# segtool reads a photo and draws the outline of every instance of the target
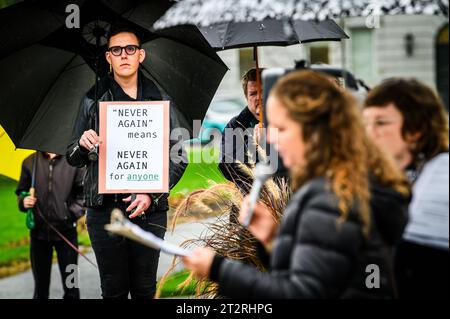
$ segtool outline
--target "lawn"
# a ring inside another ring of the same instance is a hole
[[[13,260],[28,260],[28,243],[27,239],[28,235],[28,230],[25,225],[25,219],[26,215],[18,210],[17,205],[17,199],[14,192],[17,184],[16,181],[0,175],[0,258],[0,266],[7,264]]]
[[[189,272],[185,270],[172,274],[168,277],[164,283],[160,293],[160,298],[168,298],[173,297],[190,296],[195,295],[196,291],[196,281],[192,280],[186,287],[182,288],[178,287],[189,277]]]
[[[188,152],[189,163],[183,176],[176,186],[171,190],[170,194],[171,196],[186,195],[195,190],[203,188],[207,188],[211,186],[211,184],[218,183],[223,183],[227,181],[219,170],[216,163],[219,156],[219,148],[195,146],[189,149]]]
[[[28,231],[25,225],[25,214],[20,212],[17,207],[17,200],[14,192],[17,184],[16,181],[0,175],[0,267],[10,266],[21,261],[28,261],[29,257]],[[218,169],[216,163],[207,161],[208,158],[215,158],[219,155],[218,150],[214,148],[197,146],[189,149],[188,154],[190,162],[182,178],[179,182],[171,191],[171,197],[182,197],[199,188],[208,188],[211,184],[225,182],[225,179]],[[89,246],[90,242],[86,231],[79,232],[79,239],[80,245]]]

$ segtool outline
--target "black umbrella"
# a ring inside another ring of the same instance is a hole
[[[344,38],[348,38],[344,31],[332,20],[318,21],[305,21],[288,19],[266,19],[262,21],[240,22],[226,22],[200,28],[203,34],[213,48],[220,50],[247,47],[253,47],[257,78],[257,86],[261,92],[261,81],[259,71],[258,46],[285,46],[302,43],[321,41],[339,41]],[[263,113],[261,110],[260,115],[260,126],[263,122]],[[262,106],[262,99],[260,102]]]
[[[65,1],[40,1],[24,2],[0,10],[0,71],[0,123],[17,147],[41,150],[55,153],[64,154],[78,110],[81,97],[92,87],[97,77],[107,74],[108,66],[104,58],[104,51],[106,47],[106,35],[112,23],[128,23],[142,35],[143,47],[147,52],[147,58],[142,67],[144,73],[153,80],[165,93],[171,97],[184,117],[181,122],[187,129],[191,129],[193,119],[203,119],[209,104],[227,69],[220,59],[204,39],[198,29],[192,26],[175,27],[161,32],[149,32],[141,22],[152,23],[173,4],[169,1],[133,1],[95,0],[85,1],[69,0]],[[79,29],[68,29],[65,25],[65,9],[67,4],[78,4],[80,8],[81,25]],[[139,14],[133,13],[140,7]],[[144,15],[149,12],[147,21]]]
[[[285,46],[302,43],[321,41],[338,41],[348,37],[342,29],[332,20],[316,21],[308,21],[296,20],[284,17],[278,19],[272,18],[267,18],[261,21],[251,21],[245,22],[238,19],[237,21],[229,20],[230,16],[224,16],[224,22],[207,25],[204,21],[201,25],[200,30],[212,47],[218,50],[222,50],[246,47],[253,47],[255,64],[257,71],[257,86],[261,91],[261,81],[259,73],[258,46]],[[164,17],[157,21],[154,26],[160,28],[165,25],[171,25],[167,17],[171,17],[171,12],[179,10],[184,7],[189,7],[193,1],[182,1],[176,6],[170,9],[165,13]],[[197,21],[197,17],[183,17],[184,13],[182,11],[178,17],[182,23]],[[212,0],[202,0],[201,2],[203,7],[210,8],[210,14],[213,14]],[[247,3],[241,1],[235,3],[234,9],[245,8]],[[220,9],[216,8],[215,15],[221,16]],[[263,121],[263,112],[260,112],[260,120],[261,126]],[[260,102],[262,106],[262,99]]]
[[[285,18],[283,19],[266,19],[262,21],[242,22],[227,22],[215,24],[204,27],[199,27],[202,33],[214,49],[221,50],[247,47],[264,46],[286,46],[295,44],[322,41],[339,41],[344,38],[348,38],[344,31],[332,20],[318,21],[308,21],[294,20]]]

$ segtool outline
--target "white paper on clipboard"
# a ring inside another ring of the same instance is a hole
[[[153,234],[149,232],[144,231],[143,229],[127,220],[119,209],[114,209],[111,214],[111,222],[112,223],[105,225],[105,229],[110,232],[114,234],[123,236],[136,241],[142,244],[147,246],[161,251],[167,254],[179,256],[187,256],[190,254],[190,250],[179,247],[161,239]]]

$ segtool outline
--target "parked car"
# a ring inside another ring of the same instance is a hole
[[[221,133],[224,129],[226,125],[232,118],[240,113],[246,106],[245,101],[242,99],[234,97],[230,98],[217,97],[213,99],[206,114],[198,137],[198,141],[202,143],[206,143],[210,142],[214,129]]]

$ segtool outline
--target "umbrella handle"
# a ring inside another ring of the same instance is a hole
[[[259,64],[258,53],[258,49],[256,45],[254,48],[254,57],[256,69],[256,75],[258,94],[258,103],[260,106],[259,122],[259,127],[262,128],[263,126],[263,114],[262,95],[262,85],[261,81]]]
[[[29,188],[35,190],[35,183],[37,167],[37,162],[39,154],[37,150],[36,153],[34,155],[32,166],[31,183],[31,187]],[[33,192],[33,198],[34,196],[34,190]]]
[[[35,187],[31,187],[29,191],[29,193],[31,197],[35,197]]]

